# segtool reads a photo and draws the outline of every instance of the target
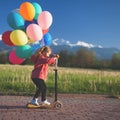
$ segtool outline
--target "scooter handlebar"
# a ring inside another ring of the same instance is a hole
[[[56,71],[57,70],[58,64],[58,58],[56,58],[55,67]]]

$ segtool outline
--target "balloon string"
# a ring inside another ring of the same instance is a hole
[[[43,37],[41,41],[43,42],[41,42],[42,46],[45,46],[44,42],[44,38]]]

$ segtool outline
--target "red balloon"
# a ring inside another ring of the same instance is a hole
[[[45,29],[47,30],[42,30],[43,34],[43,35],[47,33],[49,30],[50,29]]]
[[[13,50],[9,55],[9,61],[13,64],[19,64],[23,63],[25,59],[21,58],[19,58],[16,54],[16,50]]]
[[[10,37],[10,35],[12,31],[7,31],[3,33],[2,36],[2,40],[4,43],[5,44],[10,46],[14,46],[15,45],[11,42]]]

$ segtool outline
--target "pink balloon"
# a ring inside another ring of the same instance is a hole
[[[24,62],[25,59],[17,57],[16,52],[16,50],[13,50],[9,55],[9,61],[13,64],[22,64],[20,63]]]
[[[33,24],[28,25],[27,29],[26,27],[26,32],[29,38],[33,40],[33,41],[37,41],[42,39],[43,35],[41,27],[38,25],[33,23]]]
[[[48,29],[51,25],[53,20],[51,13],[47,11],[44,11],[40,13],[38,17],[38,23],[40,27],[44,30]]]

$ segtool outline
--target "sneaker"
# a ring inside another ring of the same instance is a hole
[[[35,100],[34,98],[31,102],[31,104],[35,105],[39,105],[37,97]]]
[[[46,100],[41,103],[44,105],[51,105],[49,104],[51,103]]]

